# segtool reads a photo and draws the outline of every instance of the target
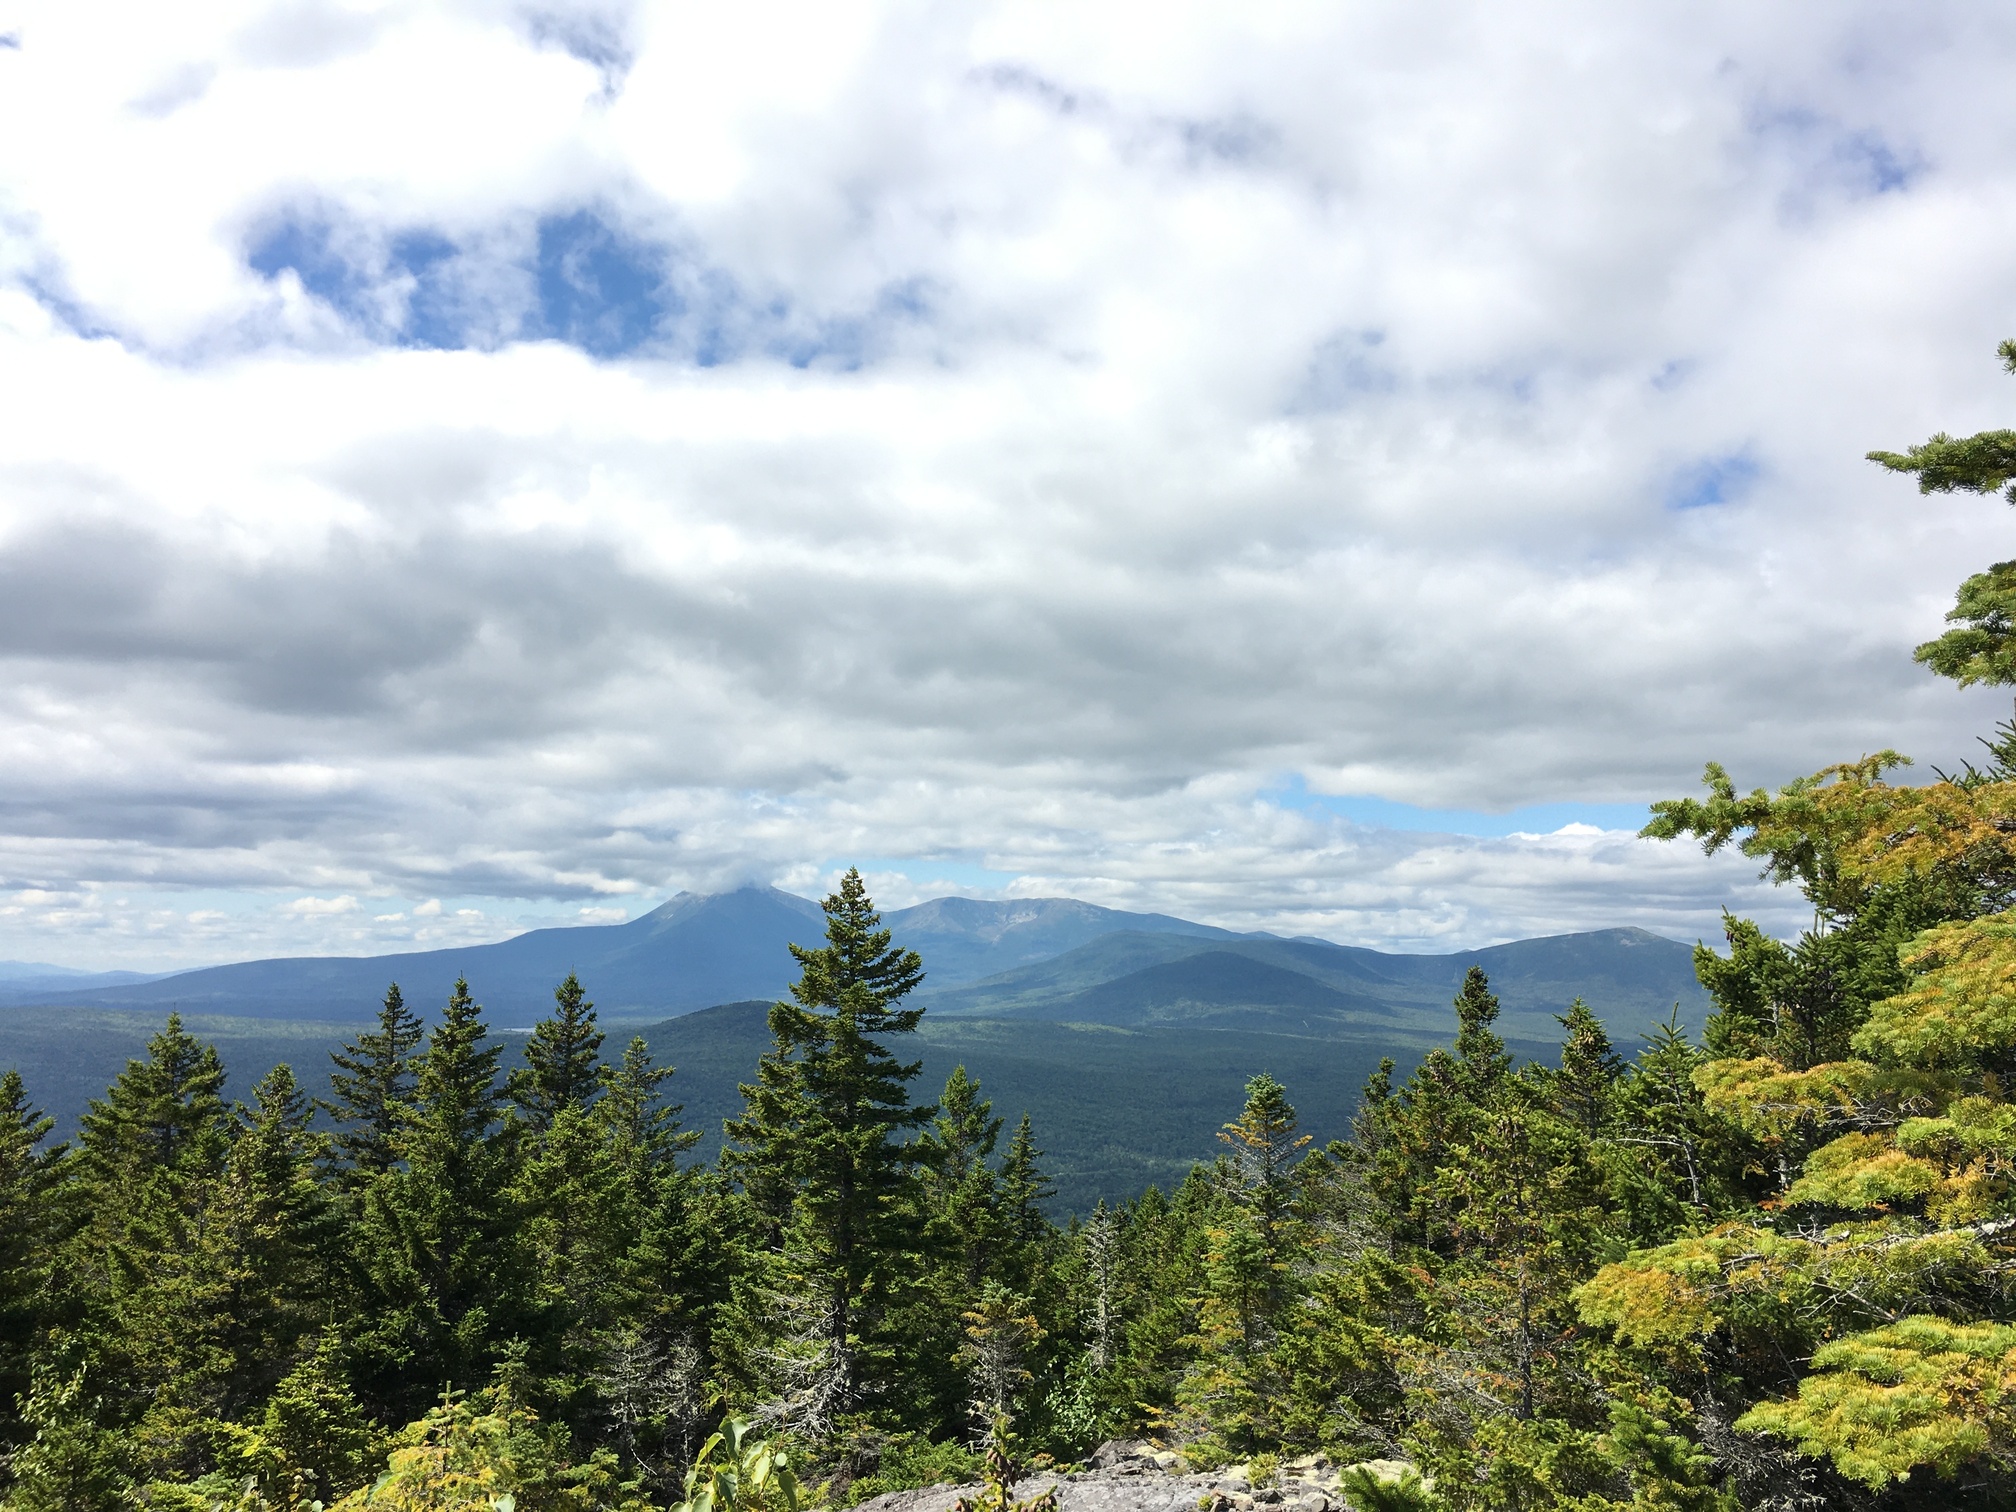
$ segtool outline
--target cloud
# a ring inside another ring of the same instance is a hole
[[[1612,922],[1711,933],[1724,900],[1798,923],[1743,867],[1628,838],[1617,816],[1691,788],[1706,758],[1766,783],[1889,744],[1955,765],[1997,701],[1930,685],[1909,661],[1964,574],[2003,554],[2003,517],[1973,500],[1922,500],[1858,459],[1868,448],[2002,423],[2010,402],[1981,313],[2016,305],[2006,246],[2016,177],[1999,150],[2016,29],[1991,6],[1941,6],[1937,26],[1868,3],[1795,19],[1748,7],[1283,7],[1263,22],[1211,7],[1087,11],[493,6],[414,10],[254,4],[226,19],[132,9],[119,28],[30,5],[0,66],[0,375],[0,889],[11,931],[62,930],[83,961],[371,947],[539,922],[756,878],[812,889],[848,858],[874,858],[888,887],[1054,892],[1374,943],[1443,946]],[[200,897],[223,916],[190,943],[159,921]]]
[[[304,897],[296,899],[287,905],[287,911],[293,914],[311,917],[351,914],[359,910],[358,899],[349,895],[330,898]]]

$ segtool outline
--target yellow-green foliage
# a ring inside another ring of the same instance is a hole
[[[1945,1475],[1989,1449],[2008,1447],[2016,1414],[2016,1326],[1955,1323],[1936,1318],[1914,1317],[1823,1346],[1812,1359],[1816,1372],[1802,1382],[1797,1399],[1759,1404],[1738,1421],[1738,1428],[1792,1438],[1809,1454],[1830,1458],[1841,1474],[1879,1489],[1926,1465]]]
[[[1986,1156],[2005,1163],[2016,1159],[2016,1106],[1977,1095],[1954,1100],[1943,1116],[1911,1118],[1903,1122],[1896,1131],[1898,1144],[1911,1153],[1928,1158],[1955,1161]]]
[[[1804,1175],[1789,1188],[1785,1199],[1792,1204],[1811,1203],[1846,1209],[1871,1208],[1925,1197],[1939,1187],[1944,1173],[1938,1166],[1900,1151],[1888,1135],[1851,1133],[1815,1151],[1806,1161]]]
[[[2016,782],[1998,781],[1968,787],[1946,781],[1920,786],[1889,786],[1878,779],[1863,788],[1851,783],[1838,784],[1820,797],[1819,807],[1827,811],[1831,834],[1842,838],[1841,860],[1844,873],[1873,883],[1895,882],[1947,869],[1994,870],[2005,867],[2016,854],[2008,824],[2016,815]]]
[[[1710,1109],[1732,1120],[1752,1134],[1766,1139],[1782,1139],[1801,1125],[1851,1114],[1870,1087],[1876,1068],[1859,1061],[1829,1063],[1794,1072],[1773,1058],[1711,1061],[1698,1069],[1692,1078]]]
[[[1744,1229],[1682,1239],[1604,1266],[1574,1293],[1578,1310],[1585,1323],[1613,1328],[1625,1341],[1641,1344],[1670,1344],[1710,1333],[1726,1320],[1729,1303],[1743,1292],[1769,1292],[1798,1277],[1810,1247],[1803,1242],[1760,1231]]]
[[[500,1386],[469,1396],[451,1396],[401,1433],[385,1473],[373,1484],[341,1499],[331,1512],[648,1512],[646,1502],[616,1476],[613,1457],[603,1450],[583,1464],[568,1464],[566,1429],[546,1426]]]
[[[1859,1053],[1899,1065],[1933,1070],[1966,1070],[1977,1063],[1982,1053],[2016,1043],[2016,911],[1941,925],[1918,936],[1902,957],[1919,978],[1908,991],[1873,1005],[1868,1020],[1853,1039]]]

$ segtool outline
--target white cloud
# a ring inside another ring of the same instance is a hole
[[[2012,315],[2016,22],[1985,3],[1784,13],[1746,6],[960,8],[596,6],[553,18],[494,4],[92,10],[42,1],[9,12],[0,95],[0,882],[11,930],[99,957],[382,947],[753,878],[809,887],[852,855],[885,858],[888,886],[1042,890],[1379,943],[1451,944],[1613,921],[1698,933],[1726,897],[1761,905],[1744,869],[1572,823],[1498,840],[1391,834],[1268,802],[1283,782],[1458,811],[1637,803],[1687,790],[1708,756],[1766,782],[1892,743],[1951,765],[1999,701],[1931,685],[1908,661],[1965,573],[2008,553],[2004,516],[1975,500],[1923,500],[1858,459],[1868,448],[2002,423],[2016,398],[1989,355]],[[666,280],[638,329],[554,304],[603,255]],[[191,943],[151,918],[194,892],[237,899]],[[599,237],[554,250],[554,226],[588,213]]]
[[[360,909],[356,897],[344,895],[332,898],[304,897],[294,900],[286,906],[286,912],[308,917],[317,917],[355,913]]]

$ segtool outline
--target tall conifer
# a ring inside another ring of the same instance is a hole
[[[724,1156],[724,1165],[771,1200],[788,1195],[780,1239],[789,1249],[802,1320],[789,1374],[798,1378],[789,1391],[822,1418],[857,1408],[867,1394],[887,1386],[894,1342],[881,1336],[891,1296],[914,1284],[917,1223],[911,1198],[921,1151],[900,1136],[931,1119],[932,1106],[911,1106],[907,1090],[921,1063],[899,1061],[884,1041],[913,1031],[924,1010],[897,1006],[923,978],[917,953],[894,948],[857,870],[851,869],[824,903],[827,944],[817,949],[790,947],[802,971],[789,1003],[773,1004],[768,1020],[774,1043],[757,1084],[744,1087],[746,1113],[726,1126],[738,1148]]]
[[[413,1099],[414,1053],[423,1038],[421,1022],[405,1005],[397,982],[388,986],[375,1031],[363,1033],[330,1056],[335,1068],[330,1077],[333,1098],[319,1103],[338,1126],[333,1145],[358,1183],[388,1169],[394,1159],[394,1141]]]
[[[514,1172],[516,1141],[510,1126],[501,1127],[504,1104],[497,1070],[503,1046],[491,1042],[466,980],[459,980],[419,1059],[414,1104],[393,1146],[401,1164],[376,1181],[367,1193],[365,1256],[379,1317],[365,1345],[383,1367],[397,1369],[397,1405],[414,1408],[444,1382],[472,1382],[486,1374],[497,1346],[514,1331],[524,1304],[516,1215],[507,1197]]]
[[[0,1075],[0,1455],[19,1441],[18,1401],[31,1389],[32,1356],[38,1333],[52,1319],[55,1252],[69,1223],[63,1191],[67,1146],[47,1143],[55,1121],[39,1113],[28,1101],[21,1074],[11,1069]]]
[[[605,1035],[596,1025],[595,1009],[574,973],[570,973],[555,991],[555,1011],[536,1025],[524,1048],[525,1065],[513,1071],[509,1079],[510,1094],[535,1129],[548,1129],[562,1108],[584,1108],[597,1094],[601,1086],[599,1054]]]

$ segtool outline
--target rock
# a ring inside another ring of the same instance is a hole
[[[1219,1512],[1251,1512],[1254,1499],[1243,1491],[1227,1493],[1210,1476],[1165,1474],[1155,1466],[1163,1455],[1176,1464],[1178,1456],[1162,1451],[1150,1456],[1109,1455],[1113,1468],[1095,1468],[1066,1477],[1049,1474],[1033,1476],[1019,1483],[1012,1492],[1016,1501],[1032,1499],[1055,1485],[1059,1489],[1060,1512],[1198,1512],[1216,1505]],[[977,1496],[982,1487],[944,1486],[889,1493],[861,1504],[854,1512],[947,1512],[961,1496]]]
[[[1143,1439],[1108,1440],[1093,1451],[1087,1462],[1095,1470],[1125,1470],[1131,1468],[1137,1473],[1153,1468],[1160,1469],[1153,1457],[1156,1452],[1153,1445]]]
[[[1304,1482],[1316,1485],[1330,1485],[1335,1483],[1337,1468],[1327,1455],[1317,1453],[1285,1462],[1282,1466],[1280,1473],[1283,1480]]]

